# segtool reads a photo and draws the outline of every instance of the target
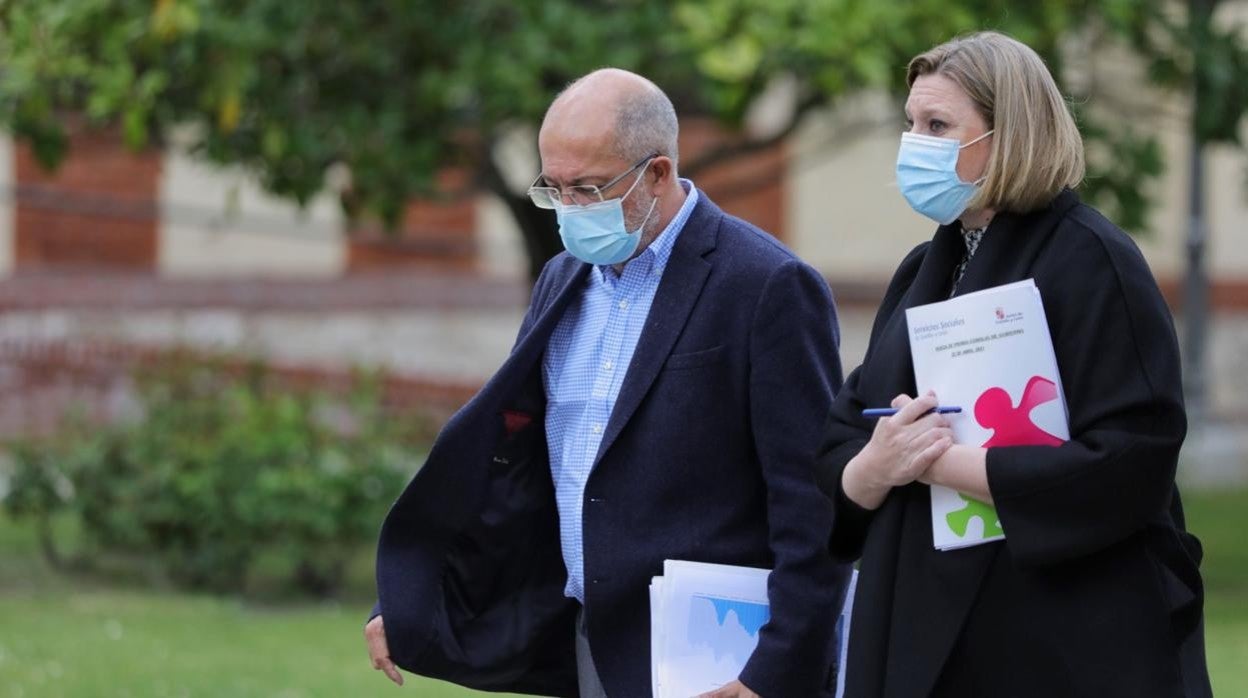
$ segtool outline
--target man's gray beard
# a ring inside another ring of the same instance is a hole
[[[659,220],[658,211],[658,206],[655,201],[658,197],[654,197],[645,207],[640,208],[640,211],[650,210],[653,205],[653,209],[649,211],[649,215],[640,233],[639,247],[647,246],[657,238],[662,231],[656,228]]]

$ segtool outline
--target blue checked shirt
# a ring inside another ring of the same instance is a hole
[[[600,266],[590,272],[580,298],[574,298],[551,337],[543,361],[543,379],[547,403],[545,426],[560,522],[561,547],[568,574],[565,595],[584,602],[584,570],[582,516],[584,490],[600,444],[674,244],[697,202],[698,193],[690,180],[680,180],[688,195],[674,219],[642,253],[626,263],[619,277],[610,266]]]

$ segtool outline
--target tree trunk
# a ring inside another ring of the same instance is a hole
[[[492,155],[487,153],[483,160],[482,176],[486,186],[504,202],[521,232],[528,261],[530,278],[535,282],[546,262],[564,249],[558,234],[555,212],[535,207],[524,191],[518,194],[512,191]]]
[[[517,224],[520,228],[528,259],[530,276],[535,282],[546,262],[564,249],[558,234],[556,218],[553,211],[541,209],[533,205],[527,196],[507,195],[507,203]]]
[[[1208,403],[1205,359],[1208,330],[1209,304],[1209,281],[1205,264],[1208,233],[1205,209],[1205,136],[1198,125],[1198,118],[1207,101],[1202,77],[1194,74],[1192,95],[1191,148],[1189,157],[1188,228],[1186,243],[1187,263],[1183,302],[1183,314],[1186,331],[1183,349],[1186,408],[1191,422],[1197,425],[1204,424]],[[1189,6],[1189,29],[1192,33],[1193,55],[1199,55],[1200,45],[1209,36],[1214,0],[1192,0]]]
[[[71,564],[58,548],[55,542],[50,520],[47,514],[37,516],[35,524],[40,549],[44,559],[52,569],[62,573],[71,570]]]

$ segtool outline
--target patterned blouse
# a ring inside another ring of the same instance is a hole
[[[979,228],[971,230],[962,229],[962,234],[966,249],[962,259],[955,271],[952,287],[950,293],[950,297],[956,294],[957,288],[964,275],[967,265],[975,254],[988,226],[986,225]]]

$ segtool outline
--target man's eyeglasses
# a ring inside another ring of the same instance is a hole
[[[574,205],[586,205],[606,201],[603,193],[632,173],[658,156],[657,151],[638,161],[625,171],[601,186],[591,185],[578,185],[566,187],[561,190],[555,187],[537,185],[544,182],[544,175],[539,174],[527,191],[529,197],[535,206],[545,209],[555,209],[566,199]]]

